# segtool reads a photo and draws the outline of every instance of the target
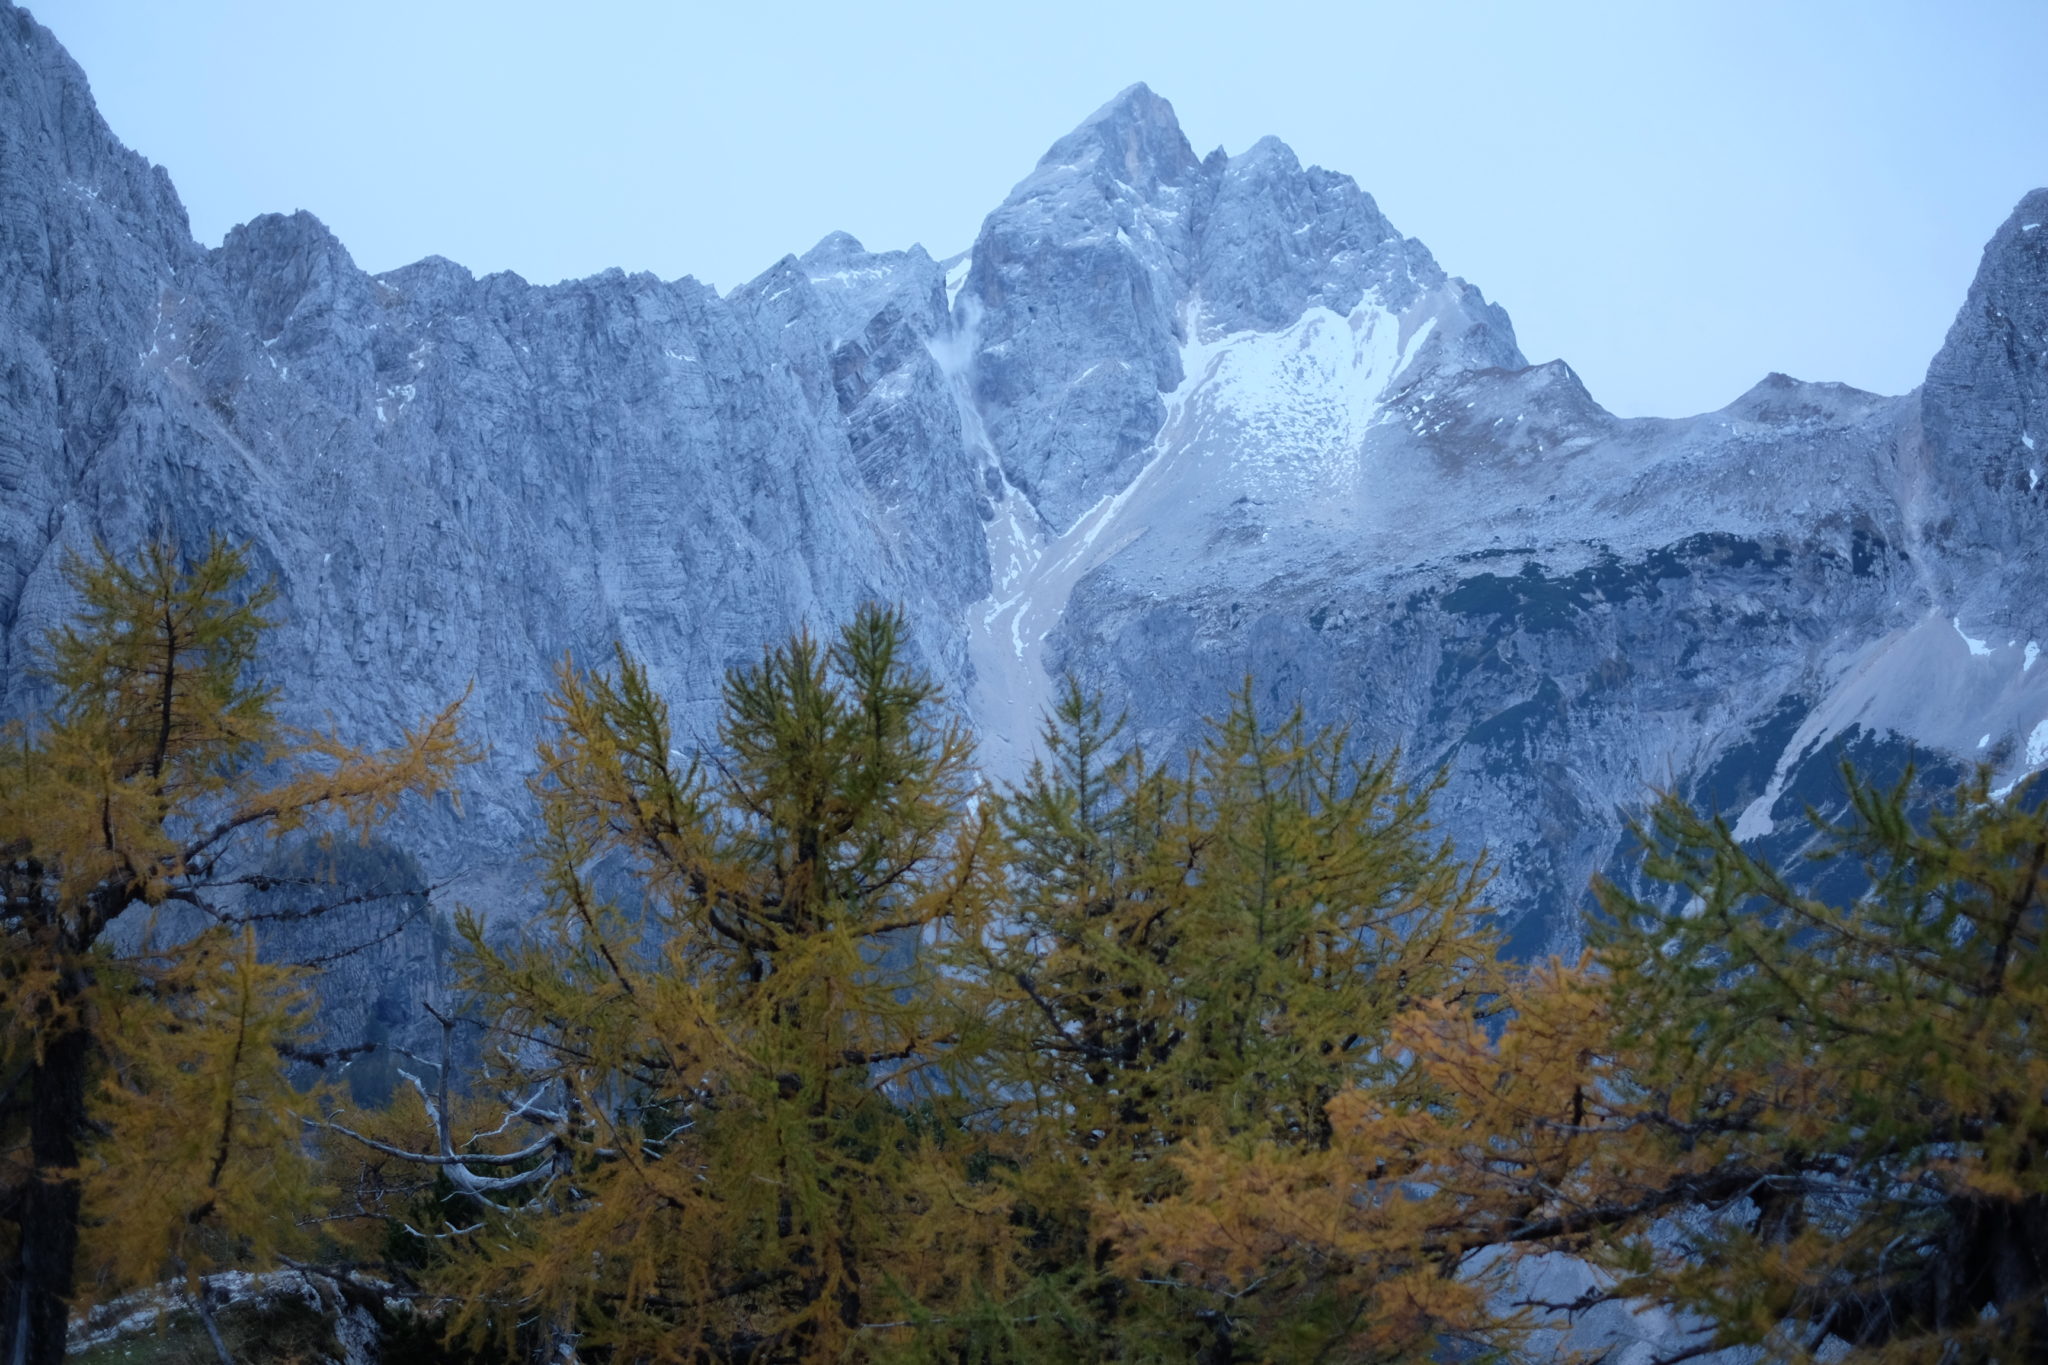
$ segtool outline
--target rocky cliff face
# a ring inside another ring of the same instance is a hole
[[[398,835],[439,877],[467,875],[466,897],[515,903],[528,806],[521,784],[551,670],[564,656],[600,661],[616,639],[652,664],[685,733],[712,735],[722,672],[805,622],[827,626],[869,597],[905,602],[930,665],[954,681],[965,672],[961,617],[987,591],[978,470],[964,453],[954,392],[926,345],[946,328],[942,272],[920,251],[872,256],[841,236],[725,298],[699,283],[611,273],[550,289],[432,259],[372,279],[311,215],[261,217],[209,252],[193,243],[168,177],[122,147],[94,113],[83,74],[23,10],[0,7],[0,540],[0,636],[8,707],[30,700],[32,644],[68,610],[59,568],[66,553],[165,531],[191,543],[214,531],[252,544],[258,571],[277,578],[286,607],[270,661],[302,722],[331,716],[345,734],[373,743],[474,685],[469,728],[494,754],[463,808],[415,815]]]
[[[83,75],[25,12],[0,3],[0,673],[9,710],[32,702],[31,644],[68,609],[58,568],[67,551],[159,532],[249,540],[288,604],[273,663],[299,711],[371,742],[473,684],[471,730],[495,752],[464,807],[415,814],[394,836],[467,901],[520,907],[525,770],[549,670],[560,658],[602,659],[616,639],[650,663],[686,734],[710,737],[722,671],[803,622],[826,626],[869,596],[907,605],[923,656],[981,727],[991,768],[1020,769],[1053,671],[1067,668],[1125,700],[1148,743],[1171,752],[1247,673],[1264,703],[1350,723],[1371,747],[1402,746],[1414,770],[1449,769],[1443,824],[1467,851],[1490,850],[1523,947],[1569,943],[1586,876],[1614,860],[1623,815],[1655,784],[1677,783],[1769,837],[1843,744],[1871,741],[1997,764],[2008,777],[2048,763],[2041,479],[2048,385],[2048,192],[2031,195],[1988,246],[1983,271],[1922,391],[1894,399],[1772,375],[1722,411],[1679,420],[1615,419],[1561,362],[1529,366],[1505,314],[1394,229],[1359,187],[1265,139],[1241,154],[1196,156],[1163,99],[1136,85],[1056,143],[957,258],[869,250],[838,233],[733,292],[615,272],[546,289],[433,259],[371,278],[310,215],[258,218],[211,251],[194,243],[168,177],[122,147],[95,114]]]
[[[1943,347],[1930,366],[1922,393],[1920,420],[1932,505],[1925,530],[1951,561],[2023,559],[2037,565],[2045,549],[2039,530],[2048,498],[2043,482],[2048,462],[2048,287],[2048,189],[2029,194],[1987,245],[1983,263]],[[2042,624],[2039,598],[2009,604],[2015,626],[2030,630]],[[1986,601],[1984,610],[1999,611],[2006,605]]]
[[[1126,487],[1150,456],[1173,395],[1189,381],[1190,348],[1237,333],[1282,334],[1309,314],[1404,319],[1402,342],[1426,320],[1456,321],[1432,339],[1430,361],[1450,365],[1522,365],[1508,318],[1460,281],[1448,281],[1421,243],[1401,237],[1348,177],[1301,167],[1286,146],[1269,137],[1240,156],[1195,157],[1166,102],[1141,84],[1128,89],[1057,143],[986,222],[973,248],[956,320],[972,340],[970,390],[1005,473],[1051,531],[1064,532],[1093,503]]]

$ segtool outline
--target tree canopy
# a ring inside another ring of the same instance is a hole
[[[356,845],[403,797],[446,791],[467,760],[451,707],[378,754],[282,727],[255,665],[269,598],[222,544],[189,561],[166,546],[73,569],[82,615],[49,641],[50,709],[7,732],[1,761],[0,1232],[13,1359],[57,1360],[67,1313],[94,1295],[307,1257],[417,1307],[384,1325],[460,1358],[611,1362],[1416,1362],[1608,1349],[1655,1311],[1654,1359],[1948,1361],[2038,1359],[2048,1335],[2048,1092],[2041,945],[2048,814],[1980,773],[1947,797],[1845,777],[1850,803],[1798,866],[1772,867],[1717,818],[1662,797],[1638,826],[1643,890],[1599,882],[1579,961],[1503,961],[1480,869],[1431,832],[1435,786],[1293,711],[1262,715],[1249,682],[1187,753],[1149,755],[1102,700],[1066,682],[1024,782],[992,786],[896,612],[868,607],[823,641],[803,631],[729,674],[716,738],[686,744],[638,660],[558,668],[533,776],[537,917],[460,916],[460,990],[431,1012],[438,1057],[387,1046],[368,1105],[289,1083],[315,1008],[304,971],[266,958],[251,925],[270,913],[345,913],[361,899],[329,876],[417,898],[403,850]]]
[[[2039,1038],[2047,998],[2041,951],[2048,818],[2021,795],[1993,794],[1981,773],[1934,809],[1916,814],[1912,781],[1878,790],[1846,772],[1851,817],[1820,825],[1816,861],[1857,860],[1869,890],[1846,905],[1802,892],[1806,877],[1759,861],[1724,823],[1665,797],[1641,830],[1646,869],[1667,894],[1648,900],[1603,883],[1593,948],[1580,963],[1539,965],[1520,974],[1496,1028],[1459,1002],[1423,1001],[1396,1024],[1395,1042],[1414,1070],[1411,1094],[1363,1085],[1332,1101],[1330,1151],[1306,1162],[1272,1146],[1190,1145],[1179,1158],[1191,1186],[1183,1201],[1138,1221],[1148,1247],[1227,1287],[1263,1273],[1267,1257],[1300,1256],[1342,1267],[1364,1312],[1358,1350],[1380,1344],[1371,1322],[1430,1321],[1435,1334],[1513,1344],[1608,1303],[1669,1309],[1674,1326],[1660,1360],[1744,1347],[1773,1360],[1955,1361],[2036,1359],[2048,1337],[2048,1176],[2043,1169],[2048,1077]],[[1534,1291],[1544,1257],[1581,1257],[1587,1289],[1561,1302]]]

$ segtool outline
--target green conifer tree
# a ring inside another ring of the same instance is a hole
[[[827,648],[803,634],[728,677],[719,748],[684,756],[646,672],[622,652],[612,676],[562,668],[538,779],[547,908],[524,944],[497,947],[468,921],[477,999],[507,1043],[512,1083],[540,1094],[522,1112],[549,1134],[547,1149],[462,1209],[450,1284],[498,1327],[535,1317],[613,1359],[807,1361],[878,1358],[980,1279],[974,1246],[1006,1227],[1000,1198],[970,1173],[958,1110],[976,1045],[953,978],[935,967],[943,941],[978,937],[988,911],[996,841],[987,813],[976,814],[969,738],[939,712],[939,689],[905,661],[901,617],[868,607]]]
[[[1309,1265],[1280,1256],[1237,1283],[1181,1279],[1171,1267],[1130,1256],[1119,1228],[1141,1210],[1182,1192],[1186,1179],[1172,1158],[1189,1142],[1270,1143],[1308,1153],[1328,1144],[1327,1102],[1350,1087],[1396,1085],[1402,1072],[1386,1045],[1394,1018],[1419,998],[1468,999],[1489,989],[1492,942],[1478,903],[1483,879],[1428,834],[1429,788],[1400,783],[1394,759],[1359,761],[1336,730],[1312,731],[1298,709],[1273,726],[1261,721],[1248,684],[1177,777],[1118,744],[1119,724],[1070,680],[1045,732],[1046,757],[1006,805],[1015,902],[994,938],[986,977],[1002,1041],[996,1066],[1017,1133],[1029,1135],[1018,1158],[1019,1202],[1039,1224],[1046,1271],[1073,1285],[1067,1312],[1050,1315],[1044,1354],[1137,1361],[1281,1359],[1331,1337],[1344,1311]]]
[[[2024,797],[1992,792],[1982,772],[1929,812],[1909,780],[1881,789],[1846,773],[1851,815],[1838,825],[1816,817],[1819,862],[1854,861],[1868,890],[1843,904],[1812,893],[1807,869],[1779,870],[1745,847],[1726,823],[1666,797],[1641,829],[1655,897],[1599,885],[1604,917],[1585,961],[1538,965],[1513,982],[1505,1024],[1490,1028],[1468,1007],[1425,999],[1395,1023],[1391,1045],[1414,1073],[1407,1088],[1356,1087],[1331,1102],[1332,1143],[1320,1154],[1197,1142],[1176,1160],[1187,1190],[1131,1217],[1131,1234],[1145,1252],[1230,1284],[1244,1284],[1283,1258],[1331,1266],[1359,1314],[1336,1359],[1417,1359],[1477,1343],[1512,1348],[1603,1303],[1671,1309],[1672,1336],[1645,1358],[1674,1363],[1729,1349],[1773,1361],[1961,1362],[2039,1360],[2048,1331],[2048,1065],[2040,1042],[2048,995],[2042,945],[2048,814]],[[1602,1272],[1567,1302],[1533,1294],[1528,1258],[1567,1252]]]
[[[1676,1146],[1637,1176],[1654,1188],[1659,1169],[1691,1173],[1702,1150],[1745,1177],[1738,1197],[1702,1201],[1721,1213],[1674,1244],[1630,1237],[1615,1252],[1632,1288],[1697,1313],[1717,1344],[1759,1344],[1776,1359],[1809,1359],[1832,1338],[1860,1358],[1926,1362],[2034,1358],[2048,1346],[2048,964],[2041,947],[2048,920],[2048,812],[2024,792],[1992,794],[1986,769],[1922,814],[1911,772],[1886,789],[1844,772],[1851,814],[1839,825],[1820,819],[1814,862],[1854,861],[1870,889],[1845,905],[1809,893],[1807,876],[1769,866],[1720,822],[1667,798],[1644,830],[1648,871],[1678,893],[1651,901],[1604,885],[1597,961],[1612,981],[1617,1049],[1632,1057],[1632,1105]]]

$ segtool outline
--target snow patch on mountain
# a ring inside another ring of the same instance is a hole
[[[2048,720],[2044,720],[2033,729],[2027,740],[2025,763],[2030,771],[2036,769],[2048,763]]]
[[[1020,491],[1007,484],[987,531],[994,593],[970,621],[970,652],[977,681],[973,708],[987,738],[985,760],[998,773],[1022,772],[1053,693],[1042,652],[1080,579],[1158,526],[1178,529],[1237,500],[1300,502],[1347,490],[1358,481],[1368,430],[1382,417],[1384,398],[1432,332],[1436,320],[1397,317],[1369,295],[1345,316],[1318,305],[1282,330],[1217,332],[1204,324],[1200,299],[1191,300],[1184,323],[1180,385],[1165,397],[1166,414],[1144,466],[1123,489],[1099,499],[1062,533],[1054,534]]]
[[[1933,612],[1917,624],[1877,640],[1847,660],[1834,685],[1783,747],[1766,790],[1744,809],[1734,829],[1738,839],[1749,840],[1769,834],[1774,828],[1773,810],[1791,773],[1803,759],[1855,724],[1872,731],[1895,733],[1914,744],[1938,752],[1961,754],[1983,750],[2002,737],[2009,739],[2004,758],[1994,762],[2009,784],[2048,763],[2048,675],[2034,676],[2031,669],[2040,652],[2035,641],[1994,646],[1968,635],[1956,617]],[[2024,747],[2010,741],[2026,734]]]
[[[1238,332],[1183,348],[1184,400],[1167,421],[1174,442],[1198,453],[1207,465],[1205,483],[1264,499],[1306,498],[1347,485],[1356,474],[1367,431],[1380,414],[1386,389],[1435,325],[1430,318],[1402,345],[1402,321],[1369,299],[1344,317],[1323,306],[1308,309],[1296,324],[1276,333]]]

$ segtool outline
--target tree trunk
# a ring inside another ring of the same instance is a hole
[[[65,1351],[80,1220],[80,1189],[75,1174],[84,1122],[88,1034],[74,1026],[48,1041],[42,1060],[31,1072],[29,1101],[30,1141],[35,1173],[22,1193],[19,1254],[14,1276],[17,1300],[7,1318],[7,1365],[60,1365]]]

